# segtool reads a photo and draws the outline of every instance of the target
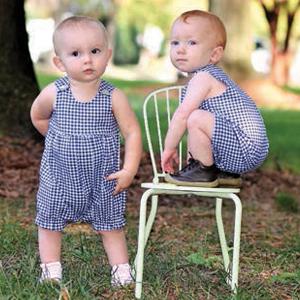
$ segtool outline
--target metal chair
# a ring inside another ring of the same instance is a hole
[[[172,184],[161,182],[165,174],[160,168],[160,159],[163,149],[164,138],[172,115],[180,101],[183,86],[174,86],[156,90],[149,94],[144,101],[143,110],[146,134],[151,160],[154,175],[151,183],[142,183],[142,187],[146,189],[141,198],[140,207],[138,243],[138,248],[135,263],[136,280],[135,297],[140,300],[142,293],[142,288],[144,261],[144,253],[145,249],[157,211],[158,200],[158,196],[166,194],[171,195],[194,195],[207,197],[216,199],[216,220],[225,271],[228,273],[227,282],[230,286],[232,290],[235,294],[238,284],[241,220],[242,216],[242,207],[240,199],[237,195],[240,190],[237,188],[211,188],[184,186],[177,186]],[[230,249],[226,241],[222,217],[222,199],[230,199],[235,203],[234,234],[233,249]],[[182,168],[183,155],[183,141],[179,146],[179,169]],[[151,206],[147,219],[147,203],[151,196]],[[228,253],[233,250],[232,256]],[[159,152],[160,156],[154,153]]]

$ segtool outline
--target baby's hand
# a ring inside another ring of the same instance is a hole
[[[131,172],[123,168],[119,171],[115,173],[110,174],[107,178],[107,180],[116,180],[116,185],[113,195],[117,195],[118,193],[123,191],[127,188],[129,187],[133,180],[134,176],[135,175]]]
[[[177,165],[179,160],[178,158],[178,154],[176,149],[172,149],[174,150],[164,150],[161,160],[161,166],[164,172],[173,173],[174,171],[174,166],[176,163]]]

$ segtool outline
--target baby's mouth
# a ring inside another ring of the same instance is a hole
[[[93,73],[93,69],[87,69],[83,71],[85,72],[83,73],[88,74],[92,74]]]

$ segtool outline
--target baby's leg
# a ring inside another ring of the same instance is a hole
[[[39,227],[38,232],[39,250],[41,262],[42,273],[40,281],[49,280],[53,280],[60,281],[62,276],[62,270],[60,261],[61,253],[61,232],[57,231],[53,231],[49,230]]]
[[[125,235],[123,229],[118,230],[106,231],[98,231],[102,236],[103,244],[110,264],[112,268],[111,271],[111,277],[112,275],[111,282],[112,286],[122,286],[127,285],[133,282],[132,273],[131,267],[128,262],[129,261],[126,241]]]
[[[39,249],[40,257],[42,263],[48,263],[53,262],[60,261],[61,251],[61,232],[57,231],[53,231],[49,230],[40,227],[39,226],[38,231]]]
[[[100,233],[102,237],[104,248],[106,252],[109,262],[111,266],[121,264],[128,263],[128,256],[126,240],[124,231],[125,230],[121,229],[119,230],[105,231],[101,231],[97,232]]]
[[[213,158],[211,141],[214,127],[215,119],[214,114],[204,110],[199,109],[192,112],[187,121],[188,139],[188,148],[192,155],[194,159],[201,161],[205,166],[211,166],[214,162]]]

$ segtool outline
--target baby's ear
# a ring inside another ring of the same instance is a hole
[[[224,48],[222,46],[218,46],[214,48],[211,54],[210,61],[210,62],[214,64],[218,63],[221,59],[223,55],[224,51]]]
[[[65,68],[60,58],[58,57],[60,56],[54,56],[53,58],[53,62],[54,64],[60,71],[65,72]]]

